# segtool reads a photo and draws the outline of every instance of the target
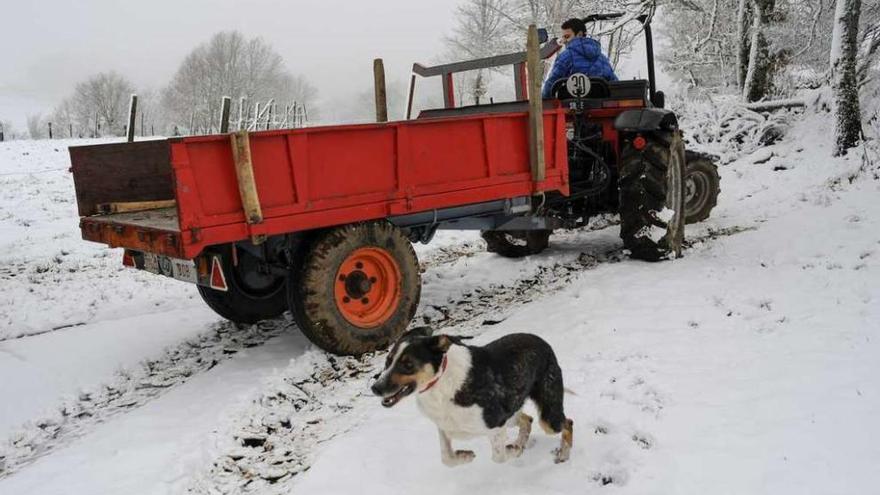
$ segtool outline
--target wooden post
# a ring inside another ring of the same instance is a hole
[[[72,125],[72,123],[69,123],[69,137],[72,138],[73,138]],[[0,140],[2,140],[1,138]]]
[[[238,111],[238,123],[237,130],[240,130],[239,131],[243,129],[243,125],[244,111],[245,101],[246,101],[244,97],[240,97],[240,103]]]
[[[378,58],[374,60],[374,91],[375,97],[376,119],[377,122],[388,122],[387,99],[384,65],[382,58]]]
[[[135,135],[136,116],[137,108],[137,95],[132,94],[130,99],[129,118],[127,129],[127,142],[133,142]]]
[[[94,135],[93,137],[97,138],[98,136],[99,128],[98,119],[98,115],[97,111],[95,115],[95,120]]]
[[[218,131],[222,134],[228,133],[229,129],[229,118],[231,107],[231,98],[227,96],[222,97],[221,112],[220,130]]]
[[[49,139],[53,139],[52,123],[50,122],[48,122],[48,133]]]
[[[407,101],[406,118],[408,121],[411,117],[414,97],[414,93],[416,80],[416,75],[412,73],[409,88]]]
[[[141,136],[144,137],[145,137],[145,113],[142,112],[141,115]]]
[[[247,223],[251,225],[261,223],[263,218],[254,175],[249,142],[249,135],[246,129],[230,135],[233,157],[241,200]],[[261,244],[265,239],[265,235],[252,235],[252,243]]]
[[[539,52],[539,40],[536,26],[532,24],[528,27],[527,48],[528,89],[529,109],[529,140],[530,162],[533,181],[545,181],[545,166],[543,120],[543,103],[541,95],[541,82],[543,74]]]

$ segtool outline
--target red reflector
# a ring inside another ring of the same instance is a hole
[[[227,287],[225,279],[225,276],[223,272],[218,258],[214,256],[212,263],[212,267],[210,283],[210,287],[217,290],[226,291]]]
[[[635,149],[639,150],[643,150],[646,146],[647,143],[644,137],[640,136],[637,136],[633,141],[632,143]]]
[[[136,267],[135,262],[133,257],[130,251],[128,250],[124,250],[124,252],[122,260],[123,265],[127,267]]]

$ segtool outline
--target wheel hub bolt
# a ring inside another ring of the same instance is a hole
[[[369,303],[369,299],[365,297],[361,299],[362,304],[364,304],[365,305]]]

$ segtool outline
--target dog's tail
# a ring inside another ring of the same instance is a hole
[[[578,394],[572,390],[566,387],[563,388],[565,394],[573,395],[574,396],[578,396]]]

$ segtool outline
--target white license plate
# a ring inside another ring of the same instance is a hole
[[[198,282],[197,274],[195,264],[190,260],[182,260],[150,253],[144,253],[144,269],[153,273],[163,275],[183,281],[194,283]]]

